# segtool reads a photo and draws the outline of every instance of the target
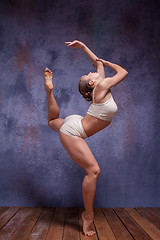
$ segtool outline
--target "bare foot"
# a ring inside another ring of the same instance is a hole
[[[46,91],[48,90],[52,90],[53,88],[52,77],[53,75],[51,71],[47,68],[46,68],[44,72],[44,83]]]
[[[90,218],[85,215],[85,212],[82,212],[81,215],[83,223],[83,231],[85,236],[92,236],[96,234],[96,232],[91,230],[90,227],[93,222],[93,218],[94,217]]]

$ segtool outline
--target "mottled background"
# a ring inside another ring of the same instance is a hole
[[[0,126],[1,133],[0,142],[0,206],[55,206],[60,207],[83,206],[81,185],[85,174],[84,170],[71,160],[61,145],[58,134],[49,128],[47,124],[47,101],[43,83],[43,72],[46,66],[53,70],[54,82],[54,94],[60,108],[60,117],[63,118],[71,114],[80,114],[84,116],[89,105],[78,92],[78,81],[82,75],[95,70],[91,62],[81,50],[67,47],[64,42],[77,39],[83,42],[99,57],[121,65],[128,70],[129,74],[124,81],[112,89],[113,96],[118,106],[119,110],[109,127],[86,140],[96,158],[101,170],[97,185],[94,207],[151,206],[160,206],[160,164],[159,157],[160,151],[159,142],[159,107],[160,103],[159,92],[159,40],[160,24],[158,4],[148,0],[99,1],[95,0],[68,1],[56,0],[1,0],[0,9]],[[116,73],[106,68],[106,76],[111,76]]]

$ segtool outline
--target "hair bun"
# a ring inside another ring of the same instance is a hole
[[[94,87],[89,85],[89,81],[88,80],[82,81],[80,79],[79,84],[79,91],[85,99],[87,101],[92,101],[92,92],[94,88],[92,88]]]

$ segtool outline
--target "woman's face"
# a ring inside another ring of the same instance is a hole
[[[81,80],[91,80],[95,81],[98,80],[99,76],[99,73],[95,72],[91,72],[87,75],[83,75],[81,78]]]

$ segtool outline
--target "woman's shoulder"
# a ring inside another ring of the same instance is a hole
[[[103,87],[103,82],[101,86],[101,83],[98,83],[96,87],[94,89],[94,93],[93,95],[95,104],[96,103],[102,103],[109,99],[111,96],[111,90],[109,87],[108,89]]]
[[[97,91],[101,91],[104,90],[109,89],[111,88],[107,87],[107,81],[108,83],[111,79],[111,77],[107,77],[109,78],[105,78],[100,81],[97,85],[96,87]]]

